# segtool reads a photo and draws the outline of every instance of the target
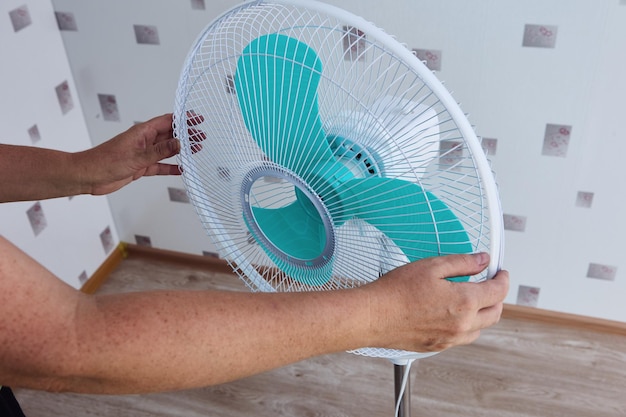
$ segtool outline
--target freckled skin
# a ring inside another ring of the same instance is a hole
[[[227,382],[317,355],[369,346],[422,352],[437,351],[476,340],[481,329],[498,322],[508,287],[508,273],[502,270],[494,279],[479,283],[453,283],[444,278],[476,274],[487,267],[489,258],[486,254],[462,255],[425,259],[393,270],[375,282],[356,289],[322,292],[282,293],[277,294],[215,291],[161,291],[108,295],[86,295],[69,286],[0,235],[0,385],[48,390],[96,393],[133,393],[183,389]],[[178,153],[178,143],[172,136],[172,117],[170,113],[135,126],[95,148],[74,154],[37,148],[0,145],[0,202],[34,200],[84,193],[108,194],[143,176],[179,174],[178,168],[159,161]],[[192,115],[188,123],[194,145],[198,150],[205,134],[194,129],[203,117]]]
[[[500,300],[506,290],[507,278],[504,272],[485,284],[451,283],[429,272],[449,270],[442,275],[465,273],[483,268],[487,263],[477,263],[472,256],[456,255],[445,261],[439,258],[421,261],[393,271],[376,282],[357,289],[323,292],[266,294],[262,293],[212,291],[159,291],[97,296],[86,295],[68,286],[4,239],[0,238],[0,270],[0,303],[3,313],[0,323],[0,383],[8,385],[48,390],[105,393],[133,393],[180,389],[223,383],[317,355],[369,346],[396,348],[418,351],[437,351],[473,341],[481,329],[498,321],[501,310]]]

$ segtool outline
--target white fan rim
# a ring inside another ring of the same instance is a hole
[[[316,0],[250,0],[234,6],[226,10],[207,24],[197,37],[189,51],[183,65],[177,91],[181,90],[190,61],[195,55],[207,33],[214,25],[226,16],[240,9],[248,8],[252,4],[275,4],[298,7],[327,14],[363,31],[370,37],[381,43],[399,58],[405,64],[418,74],[422,80],[438,98],[450,115],[460,132],[475,161],[477,171],[483,185],[483,190],[489,211],[488,226],[490,231],[489,248],[490,260],[487,270],[486,278],[492,278],[502,268],[504,248],[504,230],[502,208],[497,184],[489,161],[483,150],[479,139],[474,128],[458,103],[440,80],[407,47],[380,27],[358,15],[336,6]]]

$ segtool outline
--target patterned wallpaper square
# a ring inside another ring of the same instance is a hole
[[[74,105],[68,82],[69,81],[64,81],[55,88],[56,93],[60,108],[63,114],[67,113],[73,109]]]
[[[503,217],[504,229],[507,230],[520,232],[524,232],[526,227],[527,220],[525,216],[506,214],[504,214]]]
[[[159,45],[160,41],[159,40],[158,30],[156,26],[148,25],[134,25],[134,31],[137,43],[142,44]]]
[[[366,34],[362,31],[355,27],[344,26],[343,29],[345,33],[342,40],[344,55],[344,59],[350,61],[363,60],[365,57],[364,53],[366,49]]]
[[[78,278],[79,282],[81,286],[85,284],[88,281],[89,277],[86,271],[82,271]]]
[[[32,229],[35,236],[38,236],[47,226],[47,221],[45,216],[40,202],[37,202],[29,208],[26,213],[27,216]]]
[[[440,157],[439,161],[442,166],[452,167],[458,164],[460,160],[464,157],[463,151],[463,147],[461,142],[452,140],[441,140],[440,143]]]
[[[106,227],[100,234],[100,240],[105,253],[106,254],[108,254],[114,249],[115,243],[112,232],[110,228],[111,227]]]
[[[483,150],[487,156],[495,156],[497,151],[497,144],[498,140],[494,138],[482,138],[481,143]]]
[[[180,188],[168,187],[168,192],[170,201],[177,202],[186,203],[190,203],[190,201],[185,189]]]
[[[137,245],[147,247],[152,247],[152,244],[151,239],[149,236],[139,235],[135,235],[135,241]]]
[[[206,6],[205,5],[205,0],[191,0],[191,8],[195,10],[205,10]]]
[[[30,25],[32,22],[29,10],[26,4],[10,11],[9,15],[14,31],[17,32]]]
[[[442,68],[442,51],[438,50],[418,49],[413,49],[414,54],[422,61],[423,61],[428,68],[433,71],[440,71]]]
[[[617,271],[617,267],[608,265],[594,263],[590,263],[588,267],[587,276],[589,278],[611,281],[615,280]]]
[[[77,23],[73,13],[69,12],[64,12],[56,11],[55,15],[59,29],[65,31],[77,31],[78,29]]]
[[[576,199],[576,204],[575,202],[576,207],[591,208],[592,206],[594,194],[593,192],[588,192],[578,191]]]
[[[537,307],[540,292],[540,288],[521,285],[518,288],[517,301],[515,302],[519,305],[521,305],[533,307]]]
[[[37,124],[35,124],[28,129],[28,134],[32,144],[35,144],[41,140],[41,137]]]
[[[558,27],[553,25],[548,25],[527,24],[524,29],[523,44],[524,47],[555,48]]]
[[[544,140],[543,144],[542,155],[549,156],[566,157],[569,145],[572,128],[572,126],[565,125],[547,124],[545,130]]]
[[[102,116],[105,121],[120,121],[120,116],[116,96],[109,94],[98,94],[98,99],[101,111]]]

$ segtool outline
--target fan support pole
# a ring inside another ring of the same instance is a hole
[[[410,417],[410,399],[411,395],[410,384],[410,368],[411,364],[409,362],[399,361],[393,361],[394,365],[394,376],[395,398],[395,405],[397,410],[396,417]]]

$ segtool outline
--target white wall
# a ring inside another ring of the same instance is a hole
[[[74,21],[77,30],[61,30],[68,53],[91,138],[94,144],[100,144],[135,123],[173,110],[174,95],[185,56],[201,29],[220,12],[237,3],[233,1],[206,1],[206,9],[198,9],[200,1],[165,1],[137,0],[87,1],[55,0],[54,9],[68,21]],[[155,247],[197,254],[205,252],[214,253],[215,249],[207,238],[193,208],[186,199],[182,181],[176,177],[145,178],[109,196],[118,232],[122,241],[151,245]],[[137,42],[134,25],[153,26],[157,29],[158,44]],[[114,96],[118,110],[106,118],[98,95]]]
[[[429,1],[393,3],[398,7],[374,9],[370,2],[336,1],[337,6],[349,7],[396,35],[411,48],[430,49],[441,52],[442,69],[436,73],[454,93],[482,137],[497,139],[497,152],[491,157],[498,179],[507,228],[505,266],[512,274],[512,287],[507,301],[561,311],[626,321],[626,307],[621,300],[626,291],[621,235],[626,229],[626,221],[619,210],[625,200],[622,188],[626,175],[620,167],[626,147],[621,127],[626,84],[623,78],[626,61],[626,7],[618,0],[528,0],[524,1],[480,0]],[[571,134],[561,140],[570,140],[563,157],[543,153],[547,124],[567,126]],[[523,47],[525,25],[539,25],[552,32],[553,47]]]
[[[616,320],[626,321],[626,305],[620,301],[626,290],[625,266],[620,233],[626,232],[626,218],[622,215],[624,172],[620,167],[626,144],[621,124],[626,84],[623,77],[626,59],[626,7],[621,0],[432,0],[383,2],[371,0],[332,1],[386,29],[409,47],[438,56],[442,67],[436,72],[458,98],[480,135],[493,140],[495,154],[491,156],[500,186],[507,229],[505,267],[511,271],[512,284],[508,302]],[[78,29],[62,31],[90,135],[97,144],[136,122],[172,109],[179,71],[192,41],[208,21],[237,1],[132,0],[88,1],[53,0],[56,12],[63,12]],[[121,240],[194,253],[213,251],[190,204],[186,204],[181,180],[177,178],[159,178],[138,182],[109,198]],[[98,94],[114,95],[117,109],[109,113],[100,106]],[[134,25],[148,25],[147,32],[139,32],[146,45],[137,41]]]
[[[5,0],[0,3],[0,143],[43,147],[72,151],[89,148],[91,144],[80,101],[50,0],[24,1]],[[0,205],[0,234],[14,243],[72,286],[79,287],[103,262],[119,241],[106,197],[77,196],[34,202],[7,203]]]

